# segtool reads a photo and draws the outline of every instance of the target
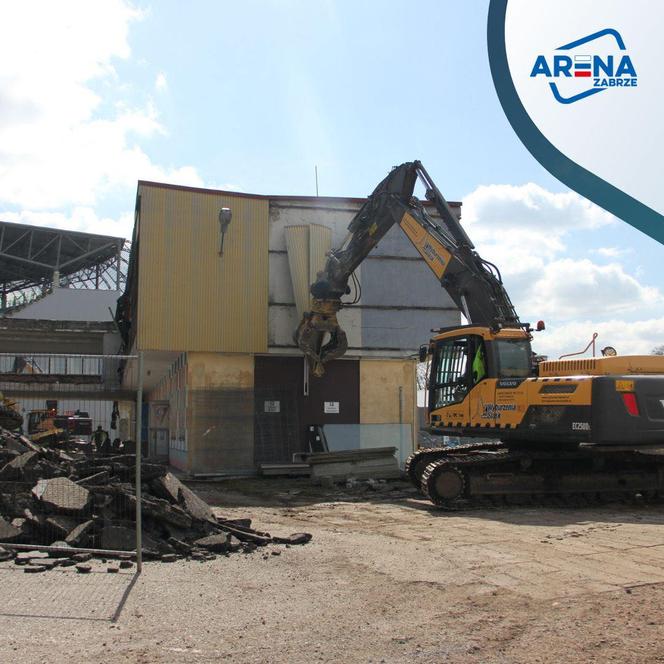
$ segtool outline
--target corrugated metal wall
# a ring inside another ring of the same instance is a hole
[[[287,226],[284,230],[290,271],[298,318],[302,316],[303,312],[311,309],[310,285],[316,280],[318,272],[324,268],[327,255],[331,248],[331,241],[332,233],[330,228],[317,224]]]
[[[173,350],[232,352],[265,352],[267,348],[268,241],[268,200],[165,188],[141,184],[138,191],[141,199],[139,249],[138,346],[141,350]],[[233,217],[225,239],[223,256],[219,255],[219,229],[218,214],[221,207],[231,207]]]

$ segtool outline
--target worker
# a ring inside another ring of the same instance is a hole
[[[97,453],[104,454],[109,454],[111,451],[110,438],[108,433],[102,429],[101,425],[99,425],[93,435],[93,438],[95,445]]]
[[[486,376],[486,367],[484,357],[483,349],[483,345],[480,343],[477,348],[472,364],[472,369],[474,385],[479,382]]]

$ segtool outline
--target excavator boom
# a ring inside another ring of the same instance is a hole
[[[520,327],[519,319],[505,290],[498,269],[480,257],[455,215],[421,163],[414,160],[395,167],[376,188],[349,224],[348,233],[341,247],[330,252],[326,265],[310,288],[313,301],[311,311],[305,313],[294,335],[297,345],[311,361],[314,375],[321,376],[324,372],[324,363],[343,355],[347,348],[347,337],[337,321],[337,313],[345,305],[340,298],[349,293],[348,281],[355,270],[374,247],[396,223],[400,227],[453,300],[472,324],[489,326]],[[442,223],[438,223],[413,194],[418,179],[424,184],[427,199],[437,211]]]

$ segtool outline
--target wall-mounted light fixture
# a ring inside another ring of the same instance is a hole
[[[232,217],[232,212],[230,208],[223,207],[219,213],[220,235],[219,256],[223,255],[223,250],[225,234],[231,221]]]

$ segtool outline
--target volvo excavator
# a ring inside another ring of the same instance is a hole
[[[473,504],[528,503],[539,499],[601,501],[638,495],[648,498],[664,491],[664,358],[656,356],[612,356],[537,362],[531,348],[532,334],[545,328],[541,321],[534,327],[520,321],[496,266],[481,258],[459,221],[419,160],[395,167],[370,196],[352,220],[342,246],[330,252],[324,268],[311,286],[312,308],[304,316],[293,336],[318,377],[323,376],[325,363],[346,353],[348,340],[337,319],[355,269],[394,224],[400,227],[467,320],[469,324],[432,330],[434,336],[420,348],[420,361],[427,361],[428,429],[433,435],[461,437],[474,442],[416,450],[406,462],[406,472],[421,492],[437,505],[452,509]],[[412,195],[418,178],[425,186],[427,205]]]

